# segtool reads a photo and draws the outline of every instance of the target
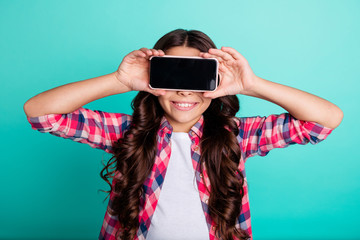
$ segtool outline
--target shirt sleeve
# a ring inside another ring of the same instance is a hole
[[[333,130],[314,122],[309,122],[296,119],[288,113],[284,113],[279,115],[271,115],[267,117],[257,117],[239,118],[240,129],[239,134],[240,141],[240,146],[246,160],[249,157],[256,155],[263,156],[267,155],[269,151],[275,148],[283,148],[293,144],[308,144],[306,143],[316,144],[327,138],[327,137]]]
[[[52,114],[36,117],[29,117],[27,118],[33,129],[43,133],[47,132],[53,135],[73,140],[74,141],[87,144],[94,148],[98,148],[104,150],[109,153],[112,153],[112,146],[114,142],[123,137],[124,132],[129,128],[131,120],[129,115],[118,113],[111,113],[95,110],[95,111],[87,109],[81,107],[73,112],[66,114]]]

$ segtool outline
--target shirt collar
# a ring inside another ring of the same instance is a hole
[[[198,121],[198,122],[193,125],[189,132],[190,135],[192,136],[197,135],[200,139],[203,133],[204,119],[203,114]],[[165,133],[170,133],[170,136],[173,131],[173,128],[168,121],[165,116],[163,116],[161,121],[159,130],[164,132]]]
[[[203,133],[204,119],[203,115],[202,115],[196,124],[190,129],[189,134],[193,136],[194,136],[195,133],[199,138],[201,138]]]
[[[163,116],[161,120],[160,126],[159,130],[162,131],[164,131],[166,133],[172,133],[173,129],[169,122],[167,120],[165,116]]]

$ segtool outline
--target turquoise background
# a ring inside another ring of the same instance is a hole
[[[102,202],[106,195],[98,190],[109,188],[98,175],[102,167],[101,162],[109,159],[110,155],[85,145],[34,131],[27,122],[22,107],[26,100],[38,93],[63,84],[95,77],[115,71],[125,55],[131,51],[143,47],[151,48],[162,35],[177,28],[198,29],[208,34],[218,46],[231,46],[243,54],[256,74],[263,78],[302,89],[332,101],[344,111],[345,116],[341,125],[323,142],[315,146],[293,146],[280,150],[273,150],[266,158],[252,157],[246,164],[249,188],[253,235],[255,239],[351,239],[360,238],[359,224],[360,204],[360,185],[357,125],[359,117],[359,109],[360,1],[339,0],[289,1],[270,0],[174,1],[159,0],[155,1],[79,1],[17,1],[0,0],[0,20],[1,138],[0,182],[1,186],[0,223],[0,239],[97,239],[108,202]],[[126,93],[101,99],[85,106],[92,109],[130,113],[130,103],[135,93]],[[240,95],[241,105],[240,116],[265,115],[284,112],[281,108],[265,101]]]

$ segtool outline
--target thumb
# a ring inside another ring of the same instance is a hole
[[[166,91],[161,89],[151,89],[148,85],[145,90],[144,88],[144,90],[156,96],[158,96],[165,95]]]
[[[213,92],[205,92],[204,91],[203,96],[207,98],[212,98],[212,99],[228,95],[224,88],[223,87],[219,87]]]

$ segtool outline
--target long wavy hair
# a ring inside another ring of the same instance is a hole
[[[117,238],[128,240],[132,239],[136,236],[139,226],[139,215],[140,197],[144,192],[143,183],[149,175],[154,164],[157,148],[157,135],[164,112],[160,105],[156,96],[146,92],[139,92],[132,102],[133,115],[131,125],[122,138],[113,144],[114,155],[100,173],[101,177],[109,184],[111,189],[108,193],[113,191],[114,197],[109,210],[112,215],[117,217],[121,227],[116,234]],[[210,105],[204,113],[204,128],[200,143],[201,156],[200,161],[200,171],[203,172],[202,165],[204,164],[210,180],[211,189],[208,203],[210,215],[216,226],[215,232],[219,238],[227,240],[235,238],[246,239],[250,237],[246,231],[236,227],[236,221],[240,214],[242,205],[244,177],[238,169],[241,154],[236,137],[239,133],[234,117],[239,109],[239,102],[237,96],[225,96],[212,100]],[[153,49],[161,49],[165,52],[172,47],[179,46],[192,47],[206,53],[210,48],[217,48],[212,40],[205,34],[196,30],[188,30],[178,29],[168,33],[159,39]],[[112,186],[109,180],[115,181]]]

